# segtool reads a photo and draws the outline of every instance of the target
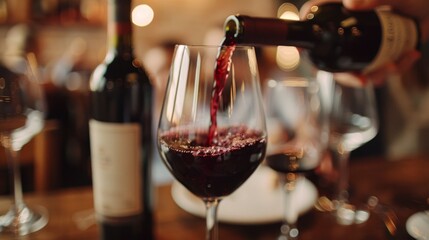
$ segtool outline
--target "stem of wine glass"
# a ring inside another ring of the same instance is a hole
[[[39,208],[37,213],[29,209],[24,203],[20,170],[19,156],[20,150],[13,149],[11,137],[10,135],[2,135],[2,139],[6,152],[6,156],[10,170],[11,187],[12,195],[12,205],[6,214],[0,217],[0,231],[5,232],[12,233],[16,236],[22,236],[38,230],[45,226],[48,220],[47,214],[45,208]]]
[[[297,220],[298,216],[298,212],[292,208],[292,194],[296,188],[296,184],[301,175],[294,173],[290,173],[282,175],[281,179],[281,183],[283,187],[284,203],[284,217],[282,225],[280,229],[280,235],[277,240],[293,240],[298,238],[299,231],[296,225]]]
[[[343,225],[349,225],[354,223],[356,219],[355,220],[356,214],[356,209],[348,204],[349,200],[349,194],[348,190],[349,184],[349,160],[350,152],[345,150],[340,144],[334,152],[333,150],[333,163],[337,165],[334,168],[338,169],[338,182],[335,203],[335,208],[336,212],[337,222]]]
[[[9,146],[5,148],[11,175],[10,177],[11,181],[11,189],[13,192],[12,197],[13,195],[13,203],[17,213],[20,211],[23,205],[23,196],[21,178],[20,170],[19,157],[19,151],[14,150],[12,147],[13,146]]]
[[[216,240],[218,239],[217,218],[217,213],[218,207],[220,200],[218,199],[206,199],[208,200],[204,200],[206,208],[206,240]]]
[[[12,204],[7,213],[0,217],[0,232],[11,233],[17,236],[22,236],[41,229],[47,224],[48,218],[46,209],[41,207],[37,207],[38,212],[34,212],[26,206],[23,199],[23,195],[21,179],[19,159],[19,150],[16,150],[11,146],[4,146],[6,152],[6,156],[10,169],[11,188],[13,192],[12,197]],[[2,138],[7,138],[11,136],[2,136]],[[12,142],[8,140],[9,141],[8,145]]]
[[[338,150],[336,151],[336,155],[337,161],[336,159],[338,166],[339,173],[338,171],[339,176],[338,183],[337,195],[337,199],[339,202],[340,206],[347,203],[348,201],[349,195],[348,190],[349,166],[348,168],[349,162],[349,158],[350,154],[348,151],[342,150]]]
[[[13,191],[12,198],[13,205],[12,206],[14,213],[15,211],[16,217],[15,215],[16,221],[13,221],[18,224],[19,222],[19,215],[22,210],[24,207],[24,203],[22,191],[21,174],[19,160],[19,151],[15,151],[11,146],[5,148],[6,150],[6,155],[9,163],[10,171],[11,176],[10,176],[12,191]]]

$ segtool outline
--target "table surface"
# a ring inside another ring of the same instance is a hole
[[[389,161],[381,157],[352,160],[350,166],[350,184],[353,196],[364,198],[375,194],[382,203],[389,205],[395,212],[399,220],[396,236],[391,236],[380,217],[374,214],[363,224],[348,226],[341,226],[336,223],[332,215],[314,210],[310,210],[299,219],[300,239],[360,239],[413,239],[406,233],[405,226],[407,218],[414,213],[427,207],[426,200],[429,195],[429,156],[413,156],[394,161]],[[49,212],[49,223],[45,228],[21,239],[48,240],[53,239],[72,240],[98,239],[98,227],[89,221],[89,225],[85,226],[85,217],[91,216],[93,205],[93,197],[91,188],[75,188],[40,194],[25,194],[25,201],[30,205],[38,205],[45,206]],[[156,187],[155,235],[158,240],[204,239],[205,220],[200,217],[187,213],[176,205],[171,196],[171,185],[167,184]],[[272,240],[276,238],[281,222],[258,225],[243,225],[219,223],[219,239],[233,240],[250,239],[268,239]],[[0,199],[0,212],[4,212],[9,204],[8,199],[3,195]],[[0,240],[11,239],[11,236],[0,235]],[[77,223],[81,224],[80,228]]]

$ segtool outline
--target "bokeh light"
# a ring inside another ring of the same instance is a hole
[[[153,20],[154,18],[154,12],[152,8],[149,5],[145,4],[140,4],[142,5],[137,5],[132,11],[132,22],[136,25],[140,27],[148,26]]]
[[[288,46],[278,46],[276,56],[276,62],[279,68],[285,71],[291,71],[295,69],[299,65],[300,61],[300,55],[298,49],[294,47]],[[278,12],[278,17],[282,19],[293,20],[299,20],[299,12],[298,8],[294,5],[290,3],[284,3],[279,7]]]

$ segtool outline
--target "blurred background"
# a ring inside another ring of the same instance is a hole
[[[90,185],[91,181],[89,138],[88,133],[88,83],[91,72],[104,58],[106,51],[107,0],[0,0],[0,57],[12,56],[23,51],[32,51],[36,54],[49,106],[48,121],[44,133],[26,146],[22,156],[24,191],[44,191],[60,188]],[[222,27],[226,17],[237,13],[265,17],[280,17],[298,20],[297,11],[306,0],[203,0],[134,0],[133,18],[136,56],[142,59],[154,85],[156,97],[154,119],[156,122],[167,77],[172,52],[175,43],[196,44],[220,44],[223,37]],[[377,88],[377,96],[381,130],[375,139],[352,153],[352,160],[362,156],[375,155],[385,155],[394,160],[406,155],[429,151],[429,132],[429,103],[427,59],[422,59],[409,74],[394,77],[384,86]],[[310,75],[314,74],[314,68],[295,69],[300,59],[299,53],[295,48],[281,47],[264,47],[257,49],[259,67],[262,81],[287,75],[297,71]],[[3,149],[0,149],[0,194],[9,193],[8,172]],[[155,159],[156,176],[162,182],[165,172],[161,162]],[[158,154],[154,151],[154,156],[158,160]],[[426,45],[422,50],[428,52]]]
[[[90,155],[88,131],[88,85],[91,72],[105,58],[107,37],[107,0],[0,0],[0,59],[5,60],[29,51],[35,52],[39,66],[41,78],[48,102],[48,111],[45,131],[37,137],[30,144],[26,145],[21,157],[23,185],[24,191],[47,191],[58,188],[91,185]],[[233,1],[219,0],[200,1],[192,0],[171,0],[167,1],[151,0],[134,0],[133,5],[134,41],[137,58],[142,59],[155,87],[156,94],[154,121],[157,121],[164,87],[166,83],[171,54],[176,43],[199,44],[221,44],[223,23],[228,15],[239,13],[261,16],[276,16],[276,6],[282,3],[274,1],[246,0]],[[6,194],[10,192],[7,164],[4,151],[0,148],[0,194]],[[154,164],[161,179],[167,174],[157,159]],[[154,157],[158,159],[158,154],[154,151]]]

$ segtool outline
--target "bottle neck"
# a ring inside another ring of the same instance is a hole
[[[132,54],[132,35],[131,12],[131,0],[109,0],[108,3],[108,52],[115,52],[118,54]]]
[[[297,21],[272,18],[259,18],[240,15],[235,15],[227,18],[225,22],[225,41],[226,45],[237,44],[268,45],[283,45],[294,46],[304,48],[312,48],[314,40],[314,36],[312,32],[312,23],[309,21]]]

